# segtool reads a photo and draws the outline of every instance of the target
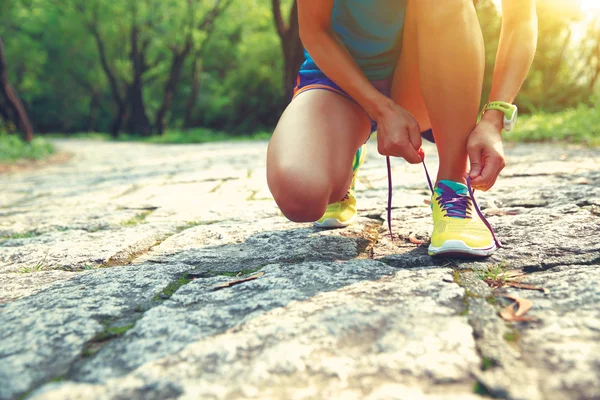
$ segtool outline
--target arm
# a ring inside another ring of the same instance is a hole
[[[494,71],[492,88],[489,101],[498,101],[513,102],[525,79],[534,58],[537,42],[537,17],[535,0],[502,0],[503,19],[499,44]],[[501,136],[504,114],[499,111],[490,110],[486,112],[468,140],[468,149],[471,166],[470,174],[474,189],[487,190],[493,186],[498,175],[505,165]]]
[[[401,156],[414,163],[419,163],[421,159],[417,152],[421,145],[420,131],[417,123],[412,115],[375,89],[358,66],[350,54],[334,33],[331,24],[331,19],[334,0],[298,0],[298,11],[300,35],[303,44],[322,72],[338,85],[360,105],[380,126],[380,135],[378,135],[379,152],[385,155]]]
[[[494,72],[492,88],[489,101],[503,101],[513,103],[525,79],[534,58],[537,43],[538,27],[535,0],[503,0],[502,6],[503,10],[503,21]],[[486,112],[484,117],[502,127],[503,114],[498,111]]]

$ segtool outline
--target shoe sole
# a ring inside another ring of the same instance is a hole
[[[491,255],[496,251],[497,247],[494,242],[489,247],[479,248],[474,248],[470,247],[460,240],[447,240],[439,247],[429,246],[428,250],[429,256],[443,256],[466,257],[486,257]]]
[[[321,222],[314,222],[314,226],[318,228],[325,228],[329,229],[344,228],[352,224],[356,221],[357,217],[356,215],[349,220],[345,222],[339,221],[340,220],[334,218],[330,218],[326,219]]]

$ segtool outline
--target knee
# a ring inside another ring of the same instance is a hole
[[[267,174],[268,185],[273,196],[282,213],[290,220],[294,222],[313,222],[321,218],[324,213],[327,206],[330,195],[330,189],[328,184],[325,180],[318,177],[308,176],[294,168],[286,168],[268,169]]]

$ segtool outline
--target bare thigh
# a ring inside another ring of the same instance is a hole
[[[417,120],[420,126],[421,133],[431,128],[427,107],[423,98],[419,81],[419,65],[417,49],[417,29],[416,18],[413,6],[414,2],[419,0],[408,0],[404,28],[402,49],[400,57],[394,73],[392,85],[392,99],[399,105],[410,112]]]
[[[283,213],[292,220],[314,220],[319,219],[328,203],[338,201],[345,195],[350,183],[353,157],[359,147],[367,140],[370,133],[370,121],[364,110],[354,102],[336,93],[325,90],[312,90],[301,94],[294,99],[284,112],[276,128],[269,145],[267,157],[267,178],[270,190]]]

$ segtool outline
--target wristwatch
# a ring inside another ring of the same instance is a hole
[[[481,113],[482,117],[486,111],[491,110],[495,110],[503,112],[504,116],[503,124],[503,128],[506,132],[510,132],[514,127],[516,123],[518,114],[518,109],[516,105],[500,101],[489,101],[484,107]]]

